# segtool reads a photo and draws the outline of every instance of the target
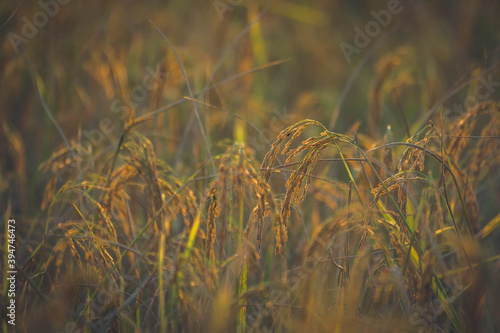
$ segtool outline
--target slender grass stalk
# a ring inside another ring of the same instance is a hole
[[[194,110],[201,134],[206,147],[206,152],[215,174],[216,170],[213,160],[210,147],[209,140],[201,120],[201,116],[196,103],[192,100],[193,110]],[[178,54],[173,46],[160,29],[155,25],[150,18],[150,22],[160,34],[167,43],[175,55],[181,68],[188,90],[190,98],[194,101],[194,96],[185,70],[181,60]]]
[[[243,243],[243,234],[244,230],[243,225],[244,221],[245,193],[242,188],[240,195],[239,212],[238,244],[238,250],[242,255],[242,267],[240,277],[240,281],[238,289],[238,295],[240,296],[247,291],[247,268],[246,247]],[[238,318],[238,333],[244,333],[246,329],[246,300],[241,300],[240,308]]]
[[[162,223],[162,227],[159,239],[158,262],[158,283],[159,305],[159,312],[158,316],[160,319],[160,330],[163,332],[167,332],[167,314],[165,306],[165,299],[164,292],[165,288],[163,275],[164,268],[165,244],[167,240],[165,227],[165,223]]]

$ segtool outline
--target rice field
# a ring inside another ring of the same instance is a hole
[[[239,1],[132,1],[84,2],[65,0],[0,3],[0,197],[2,265],[1,322],[3,332],[412,332],[500,332],[500,32],[498,25],[500,4],[495,1]]]

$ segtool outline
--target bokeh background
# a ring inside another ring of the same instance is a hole
[[[68,139],[76,139],[80,130],[91,131],[98,128],[101,118],[111,119],[113,130],[99,145],[110,145],[117,141],[126,114],[131,108],[124,106],[120,112],[113,112],[113,101],[130,96],[148,73],[147,68],[160,69],[164,75],[161,92],[148,92],[144,98],[137,89],[136,114],[141,114],[187,96],[186,85],[175,56],[149,20],[158,26],[180,54],[193,90],[202,90],[218,62],[223,59],[214,78],[215,82],[277,60],[288,61],[222,85],[205,98],[250,121],[262,130],[276,112],[289,115],[287,123],[270,130],[269,137],[298,119],[313,118],[329,126],[342,95],[342,104],[333,130],[344,132],[359,123],[359,133],[369,133],[370,110],[373,106],[373,85],[380,85],[379,116],[375,126],[382,131],[390,124],[397,137],[405,135],[405,126],[399,110],[403,109],[409,125],[421,121],[424,114],[478,64],[493,54],[500,41],[498,22],[500,4],[496,1],[400,1],[401,13],[391,15],[391,21],[358,53],[353,53],[349,64],[339,45],[343,42],[354,46],[355,27],[362,28],[375,18],[369,12],[387,10],[388,1],[274,1],[250,31],[237,40],[238,36],[266,5],[263,1],[123,1],[85,2],[73,0],[58,5],[57,13],[30,38],[20,43],[33,66],[42,96]],[[9,34],[13,33],[22,38],[26,22],[34,23],[33,16],[44,9],[37,1],[4,1],[0,4],[1,40],[0,67],[1,78],[0,97],[2,131],[0,193],[3,211],[9,197],[14,212],[34,216],[38,214],[45,181],[37,167],[64,143],[43,108],[33,84],[33,77],[23,53],[16,51]],[[150,132],[167,148],[162,158],[173,158],[189,118],[192,105],[185,103],[165,115],[161,115],[143,125],[143,131]],[[225,114],[210,111],[202,117],[209,117],[218,125],[209,132],[211,145],[234,136],[235,119]],[[453,113],[453,104],[463,104],[468,92],[462,90],[443,105],[445,115]],[[193,160],[192,148],[181,153],[185,163]],[[381,71],[389,72],[381,82],[376,82]],[[493,81],[499,82],[498,70],[494,69]],[[344,90],[352,75],[352,88]],[[499,96],[497,87],[492,96]]]
[[[405,141],[431,121],[439,127],[457,120],[479,103],[500,98],[499,48],[500,44],[500,2],[492,0],[404,0],[398,1],[284,0],[266,1],[234,0],[149,1],[121,0],[100,1],[60,0],[23,1],[1,0],[0,6],[0,210],[3,221],[13,215],[19,222],[19,239],[26,240],[17,255],[24,261],[48,234],[45,225],[53,227],[77,215],[71,207],[52,211],[48,208],[56,190],[83,171],[74,169],[66,173],[50,159],[70,144],[80,149],[79,154],[87,156],[85,172],[92,174],[88,183],[97,182],[106,176],[125,126],[144,116],[134,129],[152,142],[155,155],[184,179],[200,168],[207,181],[195,188],[200,202],[211,176],[210,157],[221,155],[231,143],[244,143],[255,155],[255,161],[261,161],[281,130],[303,119],[316,119],[332,131],[355,137],[366,150],[390,141]],[[500,174],[492,168],[477,184],[478,230],[497,216],[500,197]],[[164,37],[172,44],[182,63],[192,91],[202,103],[196,103],[200,118],[194,115],[192,102],[183,97],[190,95],[179,61]],[[335,178],[348,184],[349,178],[334,165],[320,176]],[[498,254],[498,231],[493,231],[485,246],[493,257]],[[25,264],[35,279],[44,272],[44,263]],[[492,148],[491,161],[498,159],[498,149]],[[137,200],[133,212],[141,211],[141,200]],[[293,264],[296,253],[293,247],[288,254]],[[53,287],[49,272],[43,283]],[[136,220],[144,224],[148,217],[145,213]],[[313,214],[316,206],[310,205],[305,214]],[[489,163],[485,160],[478,160],[478,169]],[[276,185],[284,187],[284,181],[275,178]],[[301,232],[298,223],[291,235]],[[440,171],[434,166],[436,179]]]

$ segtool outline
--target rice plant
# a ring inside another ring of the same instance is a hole
[[[199,6],[216,6],[212,16],[192,12],[189,4],[177,2],[140,7],[128,0],[129,9],[113,3],[63,6],[48,27],[70,30],[72,38],[86,37],[88,33],[61,21],[64,16],[82,15],[80,22],[93,22],[91,10],[104,10],[91,41],[67,49],[40,28],[40,37],[25,44],[18,55],[0,55],[3,80],[0,98],[11,109],[22,108],[24,114],[2,111],[0,133],[2,139],[0,191],[4,235],[9,233],[7,221],[16,215],[16,327],[8,326],[6,307],[9,302],[7,270],[2,271],[2,330],[26,332],[493,332],[500,330],[499,237],[500,104],[494,74],[498,74],[499,52],[490,45],[497,34],[491,26],[499,5],[460,1],[460,5],[424,3],[413,11],[403,11],[380,37],[373,37],[372,48],[358,50],[359,66],[344,74],[345,59],[328,60],[329,46],[321,47],[324,34],[338,42],[337,22],[330,22],[325,12],[348,26],[358,11],[374,6],[364,2],[360,8],[316,1],[311,4],[215,2]],[[450,38],[438,21],[464,25],[456,31],[459,45],[449,46],[452,62],[440,43]],[[40,63],[44,42],[54,42],[49,51],[62,50],[46,68]],[[16,14],[28,15],[21,5],[4,21],[17,27],[24,22]],[[471,34],[483,32],[484,55],[479,56]],[[9,262],[9,243],[2,238],[3,267]],[[308,54],[291,60],[280,56],[295,49]],[[199,20],[190,31],[183,30],[187,18]],[[147,16],[147,28],[134,26],[135,19]],[[452,6],[463,20],[442,14]],[[428,35],[410,25],[437,30]],[[137,63],[148,63],[142,78]],[[31,124],[43,120],[42,134]],[[394,37],[399,28],[411,38]],[[169,8],[168,21],[158,13]],[[271,43],[269,34],[279,36]],[[337,13],[342,6],[347,16]],[[463,77],[452,76],[460,69]]]

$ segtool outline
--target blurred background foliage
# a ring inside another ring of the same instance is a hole
[[[348,81],[359,64],[364,62],[345,96],[334,129],[343,133],[359,122],[359,133],[369,133],[369,111],[373,106],[371,92],[383,62],[389,63],[380,82],[379,117],[373,125],[382,132],[390,124],[397,138],[405,135],[404,123],[399,110],[404,110],[408,123],[413,124],[422,119],[424,113],[477,64],[481,63],[494,52],[500,39],[497,19],[500,5],[497,1],[400,1],[401,13],[392,15],[390,23],[348,62],[339,46],[343,42],[354,45],[355,27],[363,29],[366,23],[375,20],[369,11],[387,10],[388,1],[274,1],[256,25],[227,53],[229,46],[266,4],[262,1],[147,1],[123,1],[85,2],[72,0],[60,5],[58,12],[23,46],[37,74],[41,93],[68,139],[77,138],[79,130],[90,132],[98,127],[102,118],[112,119],[114,131],[99,145],[110,145],[116,141],[129,108],[123,106],[123,112],[112,112],[113,101],[130,95],[134,87],[141,85],[149,67],[166,73],[160,94],[149,93],[136,107],[135,114],[142,114],[187,95],[184,80],[174,55],[151,24],[149,18],[161,29],[180,54],[194,90],[201,90],[222,56],[222,63],[214,78],[215,82],[275,60],[289,61],[227,83],[207,95],[206,101],[224,108],[250,121],[258,128],[264,128],[276,111],[289,115],[287,126],[298,119],[311,118],[332,125],[332,117]],[[14,212],[30,216],[38,215],[44,180],[37,168],[63,141],[44,111],[35,91],[27,63],[21,52],[15,52],[8,33],[21,34],[26,19],[33,23],[33,15],[43,9],[37,1],[4,1],[0,4],[1,40],[0,66],[1,80],[0,96],[2,131],[0,195],[3,208],[10,197]],[[160,158],[173,159],[193,105],[185,103],[143,125],[143,132],[150,133],[168,148]],[[214,110],[203,114],[214,126],[208,133],[213,147],[220,140],[233,137],[235,119]],[[452,114],[454,103],[463,104],[468,91],[460,91],[443,105],[445,115]],[[193,161],[192,149],[181,152],[184,164]],[[498,82],[498,68],[493,76]],[[498,96],[498,88],[491,97]]]
[[[171,184],[179,184],[200,168],[207,179],[184,204],[191,209],[203,200],[212,172],[209,155],[220,157],[226,150],[233,170],[251,169],[263,160],[269,146],[242,118],[261,131],[269,142],[273,142],[282,129],[304,119],[316,119],[332,131],[358,138],[361,146],[368,149],[390,141],[405,141],[431,120],[436,124],[454,124],[478,103],[500,98],[500,74],[498,62],[500,2],[491,0],[399,1],[401,12],[390,16],[390,22],[347,59],[341,47],[345,43],[355,46],[357,26],[364,31],[367,23],[375,20],[372,11],[387,10],[389,1],[338,1],[334,0],[294,1],[202,0],[184,1],[70,1],[58,3],[57,12],[20,46],[24,51],[17,50],[12,40],[20,36],[46,2],[3,0],[0,7],[0,209],[21,220],[19,232],[30,237],[21,255],[28,256],[44,234],[37,223],[67,221],[77,213],[51,215],[48,207],[57,189],[79,173],[61,173],[51,156],[65,147],[65,142],[44,108],[34,83],[68,141],[80,143],[92,176],[92,184],[101,184],[113,161],[113,153],[125,127],[136,119],[181,100],[176,106],[155,114],[134,128],[153,144],[125,145],[123,151],[141,170],[155,170],[156,157],[166,163],[158,166],[169,177],[176,172]],[[336,212],[346,203],[348,176],[340,166],[326,167],[320,176],[345,182],[338,192],[323,194],[320,184],[314,195],[317,200],[304,208],[305,215],[316,221],[323,219],[317,206],[327,206]],[[480,212],[479,229],[497,216],[500,193],[498,172],[492,167],[487,176],[481,175],[476,192]],[[196,98],[217,108],[197,103],[210,152],[206,147],[190,101],[183,99],[189,94],[178,59],[150,21],[156,25],[174,46],[182,61],[193,92],[199,92],[210,85],[229,80]],[[253,270],[257,287],[278,276],[279,259],[269,259],[271,251],[264,255],[266,267]],[[299,236],[301,224],[290,225],[293,246],[287,250],[292,264],[300,261],[299,251],[307,247]],[[220,281],[218,273],[201,254],[196,264],[217,277],[214,281]],[[498,254],[498,233],[493,233],[487,244],[491,254]],[[162,202],[165,193],[146,182],[154,201]],[[241,211],[255,203],[241,192],[234,197],[242,200]],[[485,81],[491,84],[486,99],[475,92]],[[429,194],[425,217],[432,217],[434,198]],[[214,300],[228,300],[224,286],[213,295]],[[249,150],[227,149],[234,142],[245,142]],[[485,151],[498,159],[495,141]],[[243,156],[248,163],[244,168],[234,162]],[[148,220],[145,213],[136,219],[141,226]],[[142,144],[147,141],[134,133],[130,136]],[[318,203],[326,194],[339,197]],[[209,291],[213,291],[203,277],[197,277]],[[478,169],[488,161],[477,160]],[[276,177],[274,181],[283,187],[284,182]],[[156,240],[156,228],[149,238]],[[116,182],[105,186],[125,186]],[[368,194],[372,184],[364,184]],[[46,170],[50,170],[58,177],[51,177]],[[131,171],[122,167],[123,175]],[[434,166],[436,179],[440,171]],[[35,268],[46,267],[39,262]]]

